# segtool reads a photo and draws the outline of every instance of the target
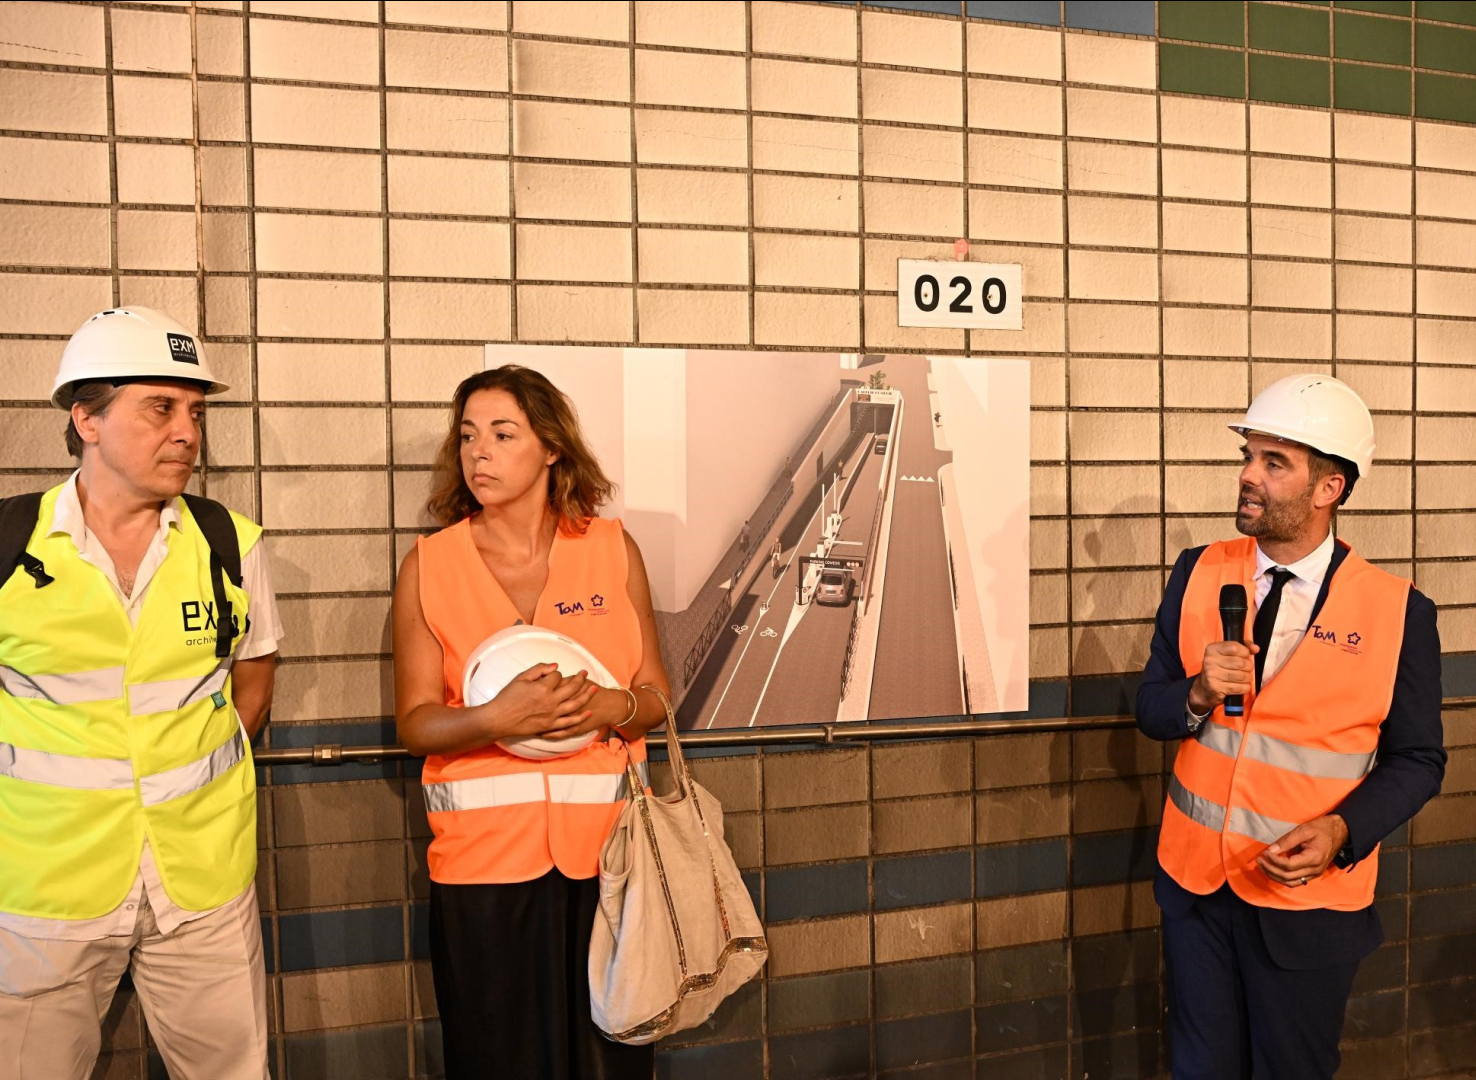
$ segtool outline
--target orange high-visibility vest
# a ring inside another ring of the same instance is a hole
[[[493,744],[463,753],[427,756],[422,777],[428,820],[434,835],[428,857],[431,880],[447,884],[520,882],[540,877],[554,867],[573,880],[597,875],[599,852],[626,800],[626,759],[631,754],[643,778],[647,775],[644,739],[628,744],[616,736],[566,757],[535,761],[514,756]],[[594,518],[582,534],[560,526],[550,551],[548,576],[532,624],[556,630],[586,646],[622,686],[628,686],[640,668],[643,652],[641,629],[627,592],[628,560],[621,522]],[[466,658],[488,637],[521,619],[474,544],[469,518],[418,542],[421,603],[427,623],[443,648],[444,704],[460,707]]]
[[[1376,853],[1345,872],[1332,867],[1304,887],[1288,888],[1265,876],[1255,861],[1264,848],[1297,826],[1334,810],[1373,768],[1381,724],[1392,702],[1410,583],[1378,569],[1350,550],[1330,584],[1324,605],[1289,659],[1258,694],[1245,694],[1243,717],[1227,717],[1221,705],[1179,748],[1163,814],[1158,856],[1163,869],[1186,890],[1205,896],[1226,883],[1246,902],[1271,908],[1360,910],[1373,901],[1378,861]],[[1256,541],[1247,538],[1209,545],[1195,565],[1182,600],[1179,646],[1185,672],[1200,671],[1206,645],[1223,639],[1218,607],[1221,585],[1240,584],[1255,597]]]

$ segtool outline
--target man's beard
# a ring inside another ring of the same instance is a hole
[[[1311,516],[1311,486],[1299,497],[1275,500],[1268,496],[1242,488],[1240,498],[1253,497],[1262,503],[1261,514],[1251,517],[1237,506],[1236,523],[1237,530],[1244,535],[1272,542],[1290,541],[1299,538]]]

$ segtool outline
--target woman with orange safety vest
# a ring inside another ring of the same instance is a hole
[[[432,840],[428,856],[431,883],[430,946],[448,1078],[498,1076],[552,1080],[616,1080],[652,1076],[654,1050],[606,1041],[591,1020],[587,967],[590,935],[598,904],[598,852],[624,806],[628,755],[645,775],[645,732],[665,720],[664,704],[646,685],[670,691],[660,654],[649,584],[639,550],[619,522],[596,516],[614,489],[586,444],[569,400],[537,371],[509,364],[465,379],[454,393],[450,429],[436,460],[435,489],[427,509],[445,528],[420,540],[402,563],[393,606],[397,728],[402,745],[426,758],[422,780]],[[531,666],[486,704],[467,706],[461,697],[466,660],[490,635],[519,623],[563,633],[593,654],[617,685],[599,686],[583,671],[562,676],[554,663]],[[591,731],[602,736],[570,755],[533,760],[505,751],[497,741],[531,736],[575,742]]]

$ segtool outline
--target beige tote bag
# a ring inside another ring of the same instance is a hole
[[[666,741],[675,790],[668,796],[646,795],[633,764],[627,763],[627,784],[632,795],[600,854],[600,909],[594,920],[589,961],[592,1016],[597,1027],[614,1042],[642,1045],[704,1022],[728,996],[754,976],[766,961],[768,949],[762,925],[723,836],[722,808],[715,798],[692,779],[675,734],[676,724],[668,698],[654,687],[644,686],[663,700],[667,709]]]

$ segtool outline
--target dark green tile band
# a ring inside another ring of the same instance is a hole
[[[1159,37],[1228,45],[1244,45],[1244,3],[1240,0],[1196,0],[1191,3],[1184,2],[1159,4]]]
[[[1250,97],[1256,100],[1326,107],[1330,106],[1330,82],[1327,62],[1255,54],[1249,57]]]
[[[1159,48],[1160,86],[1164,91],[1239,98],[1245,98],[1244,53],[1240,51],[1164,43]]]
[[[1476,80],[1422,72],[1417,72],[1415,76],[1416,86],[1416,115],[1424,118],[1476,123]]]
[[[1411,22],[1338,12],[1334,16],[1334,54],[1341,59],[1353,59],[1409,66],[1411,61],[1410,36]]]
[[[1416,29],[1416,43],[1415,62],[1417,67],[1476,74],[1476,30],[1469,30],[1425,24],[1419,24]],[[1476,94],[1476,86],[1471,91]]]
[[[1251,3],[1249,10],[1249,39],[1251,48],[1272,51],[1327,56],[1330,50],[1330,21],[1326,13],[1303,8],[1279,7],[1263,3]]]
[[[1419,0],[1416,6],[1416,17],[1423,19],[1430,19],[1448,22],[1457,22],[1476,26],[1476,0]]]
[[[1411,82],[1409,69],[1372,67],[1338,62],[1334,66],[1334,106],[1340,109],[1386,113],[1407,116],[1411,114]]]
[[[1207,0],[1159,4],[1159,89],[1166,92],[1267,101],[1476,123],[1476,80],[1453,76],[1476,76],[1476,0],[1432,0],[1410,3],[1340,0],[1330,5],[1309,0],[1296,4]],[[1316,58],[1330,56],[1336,61],[1332,66]],[[1240,51],[1247,37],[1251,54]],[[1440,25],[1420,19],[1469,25]]]

